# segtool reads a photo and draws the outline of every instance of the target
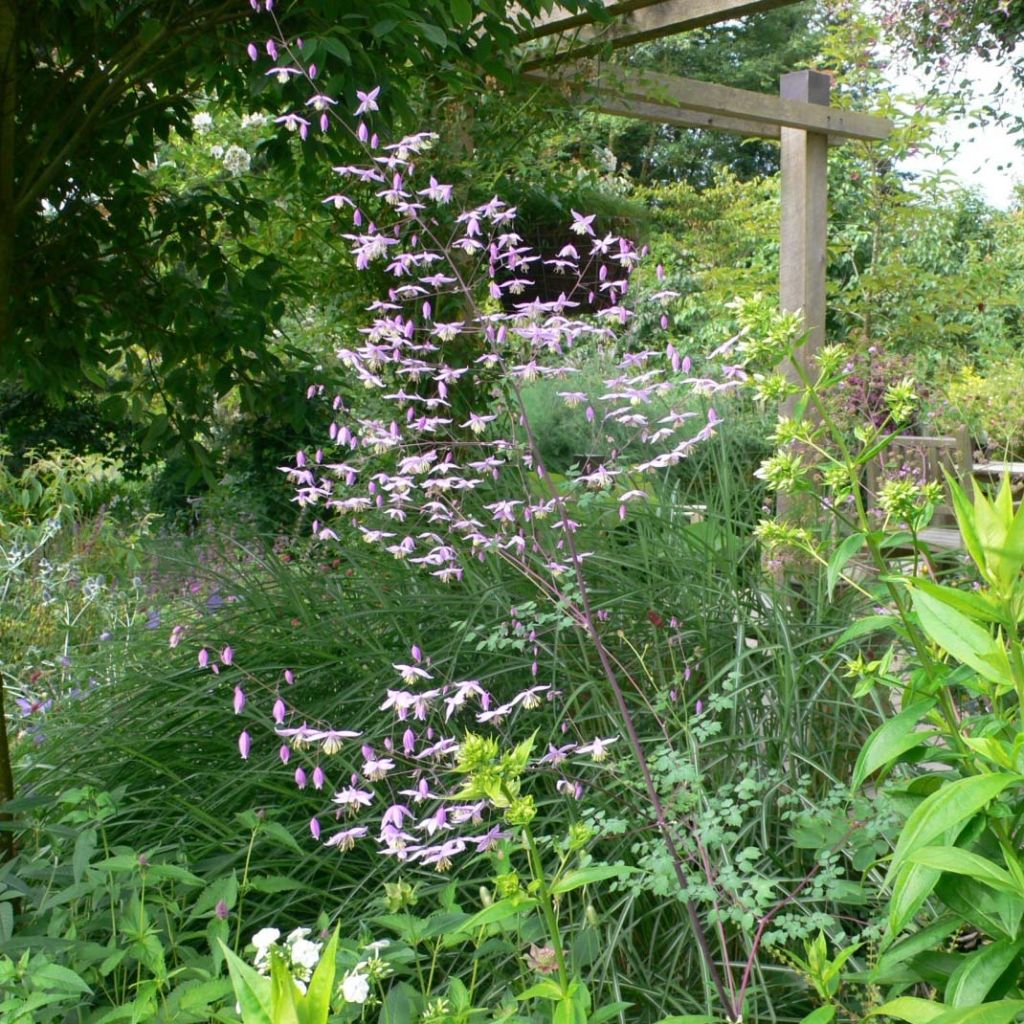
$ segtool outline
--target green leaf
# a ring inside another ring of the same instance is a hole
[[[299,1024],[297,998],[300,994],[292,975],[280,956],[275,953],[271,955],[271,1012],[274,1024]]]
[[[900,621],[895,615],[869,615],[858,620],[844,630],[839,636],[830,649],[830,653],[837,650],[850,641],[881,630],[894,629],[900,625]]]
[[[339,931],[337,926],[323,951],[316,969],[311,977],[306,994],[297,1001],[299,1024],[326,1024],[330,1014],[330,1003],[333,992],[339,936]]]
[[[915,578],[913,582],[914,588],[927,593],[948,606],[975,620],[991,622],[999,622],[999,611],[983,592],[968,590],[962,590],[952,587],[938,584],[924,578]]]
[[[95,829],[85,829],[76,837],[72,862],[73,877],[75,882],[81,882],[98,843],[98,836]]]
[[[983,1002],[993,986],[1011,965],[1019,962],[1020,951],[1024,946],[1024,940],[1011,941],[999,940],[981,948],[968,956],[951,976],[945,990],[944,999],[947,1004],[956,1007],[973,1006]]]
[[[1009,1024],[1024,1011],[1024,1000],[1016,999],[1006,999],[979,1005],[951,1009],[931,1019],[931,1024]]]
[[[407,988],[403,983],[392,985],[386,996],[379,1015],[379,1024],[412,1024],[415,1015],[413,1005]]]
[[[453,18],[457,24],[465,27],[470,25],[473,19],[473,10],[469,0],[450,0],[450,7]]]
[[[659,1019],[655,1024],[718,1024],[719,1018],[707,1015],[674,1015]]]
[[[637,870],[622,864],[613,865],[599,864],[568,872],[551,886],[550,891],[553,894],[565,893],[593,883],[615,877],[622,877]]]
[[[894,940],[913,918],[924,901],[930,895],[941,877],[941,872],[915,864],[909,864],[905,870],[901,871],[893,887],[889,905],[888,930],[883,941],[883,946]]]
[[[553,1009],[552,1016],[552,1024],[575,1024],[575,1009],[573,1000],[569,998],[562,998],[556,1004]]]
[[[536,900],[531,899],[505,899],[497,901],[468,918],[451,933],[454,934],[474,936],[477,931],[486,926],[501,923],[524,912],[536,906]]]
[[[868,974],[868,979],[871,984],[889,984],[890,975],[899,969],[900,965],[922,953],[941,945],[948,936],[962,926],[962,920],[958,915],[949,914],[930,925],[908,936],[883,954]]]
[[[961,662],[969,666],[984,678],[999,685],[1009,686],[1012,680],[1005,647],[984,628],[963,614],[921,589],[913,588],[912,593],[913,603],[922,629],[935,644]]]
[[[857,790],[866,778],[880,768],[891,765],[898,757],[921,744],[933,733],[919,731],[917,727],[923,715],[935,705],[935,700],[930,699],[914,703],[884,723],[870,735],[857,759],[851,784],[852,790]]]
[[[271,980],[262,976],[230,950],[225,943],[221,941],[220,946],[224,956],[232,982],[236,1000],[241,1005],[244,1024],[277,1024],[273,1018],[271,1006]]]
[[[866,1016],[887,1016],[906,1021],[910,1024],[928,1024],[940,1016],[944,1009],[942,1005],[930,1000],[904,996],[892,1000],[869,1012]]]
[[[528,988],[514,997],[519,1001],[535,998],[557,1001],[563,999],[564,993],[560,985],[551,979],[544,979]]]
[[[1010,873],[985,857],[957,847],[932,846],[917,850],[908,857],[911,862],[944,872],[965,875],[1001,891],[1019,896],[1024,894]]]
[[[824,1005],[816,1009],[802,1018],[799,1024],[829,1024],[836,1017],[836,1011],[834,1006],[830,1005]]]
[[[939,789],[922,801],[909,817],[901,832],[887,876],[890,883],[911,853],[929,844],[937,837],[964,823],[983,808],[1009,785],[1019,781],[1019,777],[1001,773],[974,776],[941,785]]]
[[[837,548],[828,562],[827,571],[827,589],[830,600],[836,584],[841,575],[843,570],[852,558],[859,552],[866,542],[866,536],[862,533],[856,533],[846,538]]]
[[[630,1008],[635,1004],[628,1002],[614,1002],[598,1009],[589,1017],[588,1024],[602,1024],[620,1015]]]
[[[951,497],[955,515],[962,539],[969,554],[984,575],[985,563],[983,548],[975,524],[974,509],[969,499],[957,480],[946,471],[946,481]],[[975,480],[975,493],[979,491]]]
[[[258,892],[269,894],[275,894],[285,892],[308,889],[310,887],[305,882],[284,876],[272,875],[256,876],[248,880],[249,887]]]
[[[63,966],[53,963],[47,963],[33,969],[31,976],[33,985],[41,988],[58,990],[65,993],[77,993],[91,996],[92,990],[76,972]]]

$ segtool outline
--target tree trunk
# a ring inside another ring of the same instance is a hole
[[[17,0],[0,0],[0,353],[10,344],[12,331],[12,280],[14,260],[15,226],[16,222],[14,208],[16,82],[17,42]],[[0,763],[0,797],[2,797],[2,777],[3,767]]]

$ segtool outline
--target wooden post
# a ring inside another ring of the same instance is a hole
[[[782,310],[802,313],[808,338],[798,355],[801,366],[811,369],[811,359],[824,340],[826,303],[827,187],[827,162],[828,140],[826,134],[784,127],[781,131],[781,233],[780,256],[780,302]],[[781,77],[781,98],[828,106],[831,80],[827,74],[806,70],[786,74]]]

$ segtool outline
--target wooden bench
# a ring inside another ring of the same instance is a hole
[[[967,430],[962,428],[954,434],[942,436],[924,436],[898,435],[892,438],[886,449],[867,466],[866,481],[868,509],[878,508],[877,496],[884,481],[895,471],[909,472],[922,484],[937,481],[942,484],[944,500],[937,503],[932,520],[927,527],[918,533],[918,537],[931,547],[951,550],[962,549],[964,545],[958,528],[946,479],[945,472],[962,486],[967,487],[974,469],[972,446]]]

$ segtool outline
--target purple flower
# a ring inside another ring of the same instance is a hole
[[[209,652],[203,647],[198,654],[198,663],[200,668],[206,668],[209,664],[209,658],[210,660]]]
[[[215,916],[220,920],[226,920],[229,915],[229,909],[227,903],[222,899],[217,901],[215,908]]]
[[[234,688],[233,706],[235,714],[240,714],[244,708],[246,703],[246,698],[244,692],[239,685]]]
[[[319,790],[323,788],[325,781],[325,774],[320,765],[316,765],[313,772],[312,779],[313,785],[315,789]]]
[[[321,826],[317,818],[313,817],[310,821],[309,826],[313,839],[319,841],[321,833]]]
[[[375,797],[371,791],[360,789],[353,785],[337,791],[332,798],[332,802],[338,805],[339,809],[351,814],[357,813],[360,808],[369,806]]]
[[[286,714],[286,707],[284,702],[279,696],[275,701],[273,706],[272,715],[274,722],[279,725],[283,724]]]
[[[251,738],[248,732],[244,730],[240,734],[238,740],[238,746],[240,754],[243,760],[248,760],[251,748]]]
[[[342,852],[352,849],[357,839],[365,837],[369,831],[366,826],[355,826],[335,833],[323,844],[329,847],[333,846],[338,848]]]
[[[571,209],[572,220],[571,229],[575,234],[593,236],[595,233],[592,225],[596,215],[585,216]]]
[[[225,666],[232,666],[234,654],[232,646],[228,645],[222,649],[220,656],[221,663]]]
[[[354,116],[359,116],[380,110],[377,101],[380,91],[380,87],[378,86],[366,93],[356,90],[356,94],[359,101],[359,104],[354,112]]]

